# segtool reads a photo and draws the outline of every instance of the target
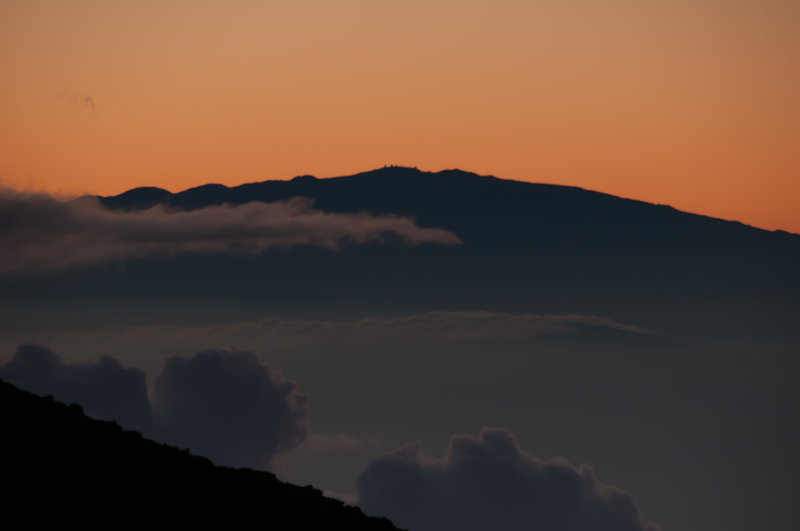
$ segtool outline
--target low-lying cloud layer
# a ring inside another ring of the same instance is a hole
[[[0,246],[5,250],[0,259],[0,273],[52,270],[73,266],[120,262],[130,258],[187,253],[222,253],[255,254],[272,247],[310,245],[336,250],[346,243],[361,244],[384,241],[388,234],[410,245],[429,243],[453,245],[462,243],[457,236],[447,230],[418,227],[412,219],[384,215],[327,213],[313,208],[311,199],[299,198],[274,203],[252,202],[237,206],[223,205],[188,211],[173,209],[159,205],[146,210],[116,211],[107,209],[96,199],[87,197],[72,201],[63,201],[47,195],[24,193],[0,188]]]
[[[203,351],[189,358],[169,357],[156,381],[154,401],[149,402],[144,372],[137,369],[123,367],[115,360],[107,356],[93,363],[66,364],[49,348],[37,345],[21,345],[11,360],[0,368],[0,377],[26,390],[64,402],[80,404],[88,415],[99,419],[116,421],[125,428],[137,430],[211,459],[218,464],[263,469],[268,468],[277,453],[295,448],[305,441],[308,431],[305,396],[297,392],[296,385],[261,364],[253,353],[236,351]]]
[[[574,467],[561,458],[544,462],[523,452],[510,432],[483,428],[478,438],[467,435],[456,436],[451,439],[448,452],[442,460],[426,457],[419,443],[412,443],[371,461],[357,479],[358,503],[367,513],[389,517],[396,525],[416,531],[436,531],[444,529],[458,529],[464,531],[493,529],[567,531],[658,531],[658,525],[643,520],[631,496],[615,487],[600,483],[589,466]]]

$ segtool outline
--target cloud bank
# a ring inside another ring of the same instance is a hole
[[[382,444],[343,433],[309,435],[306,397],[298,392],[296,384],[267,368],[250,352],[218,350],[202,351],[190,357],[168,357],[156,382],[152,402],[148,403],[144,374],[106,357],[94,363],[66,364],[50,349],[36,345],[21,345],[11,361],[0,367],[0,376],[28,390],[82,405],[90,416],[115,420],[128,427],[152,421],[158,440],[189,449],[222,465],[269,469],[296,448],[307,458],[364,449]],[[371,460],[357,478],[355,501],[368,513],[390,518],[399,526],[418,531],[446,529],[477,530],[487,529],[577,531],[659,531],[656,525],[643,519],[631,495],[613,486],[600,483],[589,466],[574,467],[561,458],[544,462],[522,451],[510,431],[484,428],[477,437],[462,435],[453,437],[444,459],[426,457],[419,443],[412,443]]]
[[[297,198],[275,203],[252,202],[237,206],[223,205],[188,211],[158,205],[147,210],[117,211],[106,209],[97,199],[87,197],[67,202],[42,194],[30,194],[0,188],[0,245],[5,251],[0,258],[0,273],[55,270],[71,266],[112,263],[154,255],[171,255],[185,253],[220,253],[255,254],[269,248],[308,245],[336,250],[346,243],[362,244],[384,241],[390,236],[410,245],[429,243],[452,245],[462,243],[457,236],[447,230],[418,227],[413,220],[390,215],[347,214],[329,213],[314,209],[310,199]]]
[[[0,377],[28,391],[64,402],[80,404],[88,416],[115,421],[125,428],[139,431],[209,458],[218,464],[263,469],[269,468],[274,455],[301,445],[308,435],[306,397],[298,392],[295,384],[261,364],[253,353],[221,350],[200,352],[189,358],[175,356],[167,359],[156,381],[154,400],[149,402],[144,372],[137,369],[123,367],[115,360],[106,356],[94,363],[66,364],[49,348],[38,345],[21,345],[9,362],[0,367]]]
[[[367,513],[389,517],[396,525],[416,531],[435,531],[446,529],[473,531],[490,529],[568,531],[658,531],[658,526],[651,522],[645,522],[631,496],[615,487],[600,483],[589,466],[574,467],[561,458],[544,462],[523,452],[510,431],[484,428],[477,438],[467,435],[456,436],[451,439],[448,451],[443,460],[426,457],[419,443],[411,443],[371,461],[357,480],[358,502]]]
[[[52,395],[55,399],[63,402],[80,404],[88,415],[99,419],[116,421],[123,427],[149,433],[152,426],[151,410],[148,400],[145,373],[135,368],[125,368],[117,361],[105,355],[95,363],[64,364],[60,357],[49,348],[37,345],[21,345],[8,363],[0,367],[0,377],[26,390],[42,395]]]

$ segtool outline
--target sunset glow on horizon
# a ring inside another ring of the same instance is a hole
[[[157,186],[175,191],[212,182],[230,185],[310,174],[320,178],[347,175],[392,164],[434,171],[453,168],[510,179],[576,186],[763,227],[800,233],[800,31],[800,3],[789,0],[726,2],[717,0],[632,2],[478,1],[253,1],[26,1],[0,2],[0,63],[5,81],[0,88],[0,186],[60,193],[116,194],[137,186]]]

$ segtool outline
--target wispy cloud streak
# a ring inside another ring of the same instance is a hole
[[[63,201],[47,195],[23,193],[0,188],[0,245],[4,250],[0,263],[0,273],[54,270],[72,266],[112,263],[154,255],[172,255],[184,253],[222,253],[255,254],[269,248],[308,245],[337,250],[345,244],[362,244],[385,241],[390,236],[409,245],[428,243],[452,245],[462,243],[455,234],[441,229],[419,227],[412,219],[389,215],[327,213],[313,208],[312,201],[301,197],[274,203],[253,202],[238,206],[223,205],[188,211],[172,209],[161,205],[145,210],[124,212],[106,209],[96,198],[83,198],[72,201]]]
[[[59,93],[59,98],[66,99],[72,103],[82,105],[89,108],[94,112],[95,110],[95,102],[93,97],[87,94],[85,95],[80,95],[70,92],[66,90],[61,90]]]

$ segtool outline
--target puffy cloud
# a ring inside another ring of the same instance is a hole
[[[544,462],[523,452],[510,431],[483,428],[478,438],[467,435],[456,436],[451,439],[448,451],[443,460],[426,457],[419,443],[409,444],[371,461],[359,476],[357,483],[358,501],[366,513],[389,517],[396,525],[415,531],[458,529],[464,531],[489,529],[567,531],[658,531],[658,525],[644,521],[631,495],[613,486],[600,483],[589,466],[574,467],[561,458]]]
[[[306,397],[297,392],[295,383],[286,380],[276,371],[268,370],[251,352],[211,350],[198,353],[191,358],[173,357],[166,360],[163,371],[155,381],[154,410],[164,438],[170,443],[185,447],[222,465],[257,468],[267,468],[276,453],[299,446],[307,438]]]
[[[118,361],[106,356],[102,357],[98,362],[78,364],[64,364],[59,356],[47,347],[36,345],[21,345],[11,360],[0,368],[0,377],[26,390],[42,395],[51,395],[59,401],[80,404],[88,415],[100,419],[117,421],[124,427],[146,432],[150,430],[152,422],[144,372],[136,369],[122,367]]]
[[[152,407],[148,398],[145,374],[141,370],[122,367],[118,361],[104,355],[98,362],[67,364],[51,349],[38,345],[22,345],[8,362],[0,367],[0,377],[26,390],[42,395],[51,395],[59,401],[80,404],[88,415],[100,419],[117,421],[124,427],[155,435],[166,442],[185,447],[220,464],[265,469],[277,453],[300,446],[307,439],[306,397],[298,392],[295,383],[285,380],[279,372],[267,369],[251,352],[231,351],[203,351],[189,358],[171,357],[166,360],[162,372],[156,379]],[[353,445],[353,439],[340,435],[314,439],[313,447]]]
[[[384,241],[389,235],[411,245],[424,243],[459,244],[461,239],[450,232],[440,229],[418,227],[413,220],[389,215],[327,213],[313,208],[311,199],[299,198],[274,203],[252,202],[237,206],[221,205],[186,211],[158,205],[146,210],[120,211],[105,209],[97,199],[87,197],[72,201],[63,201],[47,195],[0,189],[0,245],[4,250],[0,262],[0,273],[34,270],[52,270],[77,265],[102,264],[159,254],[198,253],[224,253],[254,254],[271,247],[309,245],[336,250],[346,243],[361,244]]]

